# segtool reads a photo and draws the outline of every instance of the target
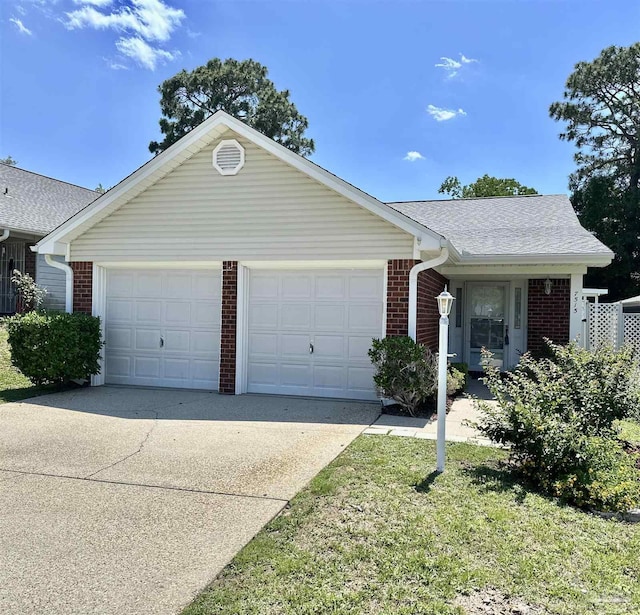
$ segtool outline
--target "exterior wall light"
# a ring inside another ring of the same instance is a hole
[[[448,341],[449,316],[455,298],[447,291],[446,285],[444,290],[436,299],[440,315],[439,328],[438,378],[437,417],[437,471],[440,473],[444,472],[446,453],[445,448],[446,404]]]
[[[545,280],[544,285],[544,291],[546,295],[550,295],[552,290],[553,284],[552,280],[549,277]]]

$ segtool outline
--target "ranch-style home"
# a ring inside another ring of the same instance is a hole
[[[92,380],[92,385],[115,384],[216,389],[225,394],[267,393],[361,399],[376,399],[368,353],[372,337],[409,334],[432,348],[437,344],[438,314],[434,297],[447,285],[456,299],[451,319],[450,350],[473,369],[479,369],[480,348],[488,347],[505,370],[515,365],[521,352],[540,349],[543,336],[563,343],[582,334],[582,281],[588,267],[607,266],[614,254],[581,226],[566,195],[534,196],[466,200],[383,203],[226,114],[220,111],[53,231],[36,245],[38,253],[63,258],[67,265],[67,308],[101,316],[106,341],[102,372]]]

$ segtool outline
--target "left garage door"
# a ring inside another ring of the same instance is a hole
[[[218,390],[221,307],[221,277],[218,271],[144,270],[114,269],[107,272],[105,371],[106,383],[134,385]]]

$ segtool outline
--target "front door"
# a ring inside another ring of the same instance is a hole
[[[468,291],[466,333],[467,361],[470,371],[482,371],[481,360],[481,351],[483,347],[493,354],[493,363],[501,369],[508,364],[506,340],[508,283],[474,283],[468,285]]]

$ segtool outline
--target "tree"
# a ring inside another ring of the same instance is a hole
[[[514,179],[507,178],[503,179],[490,176],[485,174],[474,182],[468,185],[462,185],[459,179],[454,176],[447,177],[441,185],[438,191],[441,194],[446,194],[450,196],[454,199],[463,198],[473,198],[503,196],[512,196],[538,194],[536,190],[523,185],[518,182]]]
[[[100,182],[94,190],[96,192],[100,194],[103,194],[108,190],[104,188]]]
[[[0,159],[0,163],[3,164],[11,166],[16,166],[17,164],[17,160],[16,160],[10,155],[9,155],[5,158]]]
[[[295,152],[305,156],[314,152],[314,141],[303,136],[309,124],[307,118],[299,113],[294,104],[289,99],[291,93],[287,90],[278,91],[272,81],[267,78],[268,72],[266,67],[251,59],[242,61],[232,59],[222,60],[215,58],[190,72],[183,70],[165,81],[159,87],[162,117],[159,122],[164,138],[161,142],[152,141],[148,149],[156,155],[162,152],[218,110],[223,110]]]
[[[577,167],[569,182],[573,194],[572,201],[583,224],[616,253],[615,261],[607,268],[591,272],[586,281],[590,285],[608,285],[610,298],[615,300],[639,292],[638,276],[640,265],[640,42],[627,47],[608,46],[593,62],[579,62],[567,80],[562,101],[553,103],[550,107],[551,118],[567,123],[559,138],[575,143],[577,150],[574,156]]]

